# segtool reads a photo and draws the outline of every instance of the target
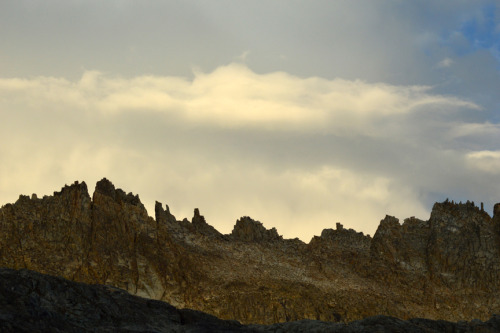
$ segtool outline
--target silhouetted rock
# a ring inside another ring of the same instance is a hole
[[[282,237],[278,235],[277,230],[274,228],[268,230],[263,226],[261,222],[254,220],[246,216],[238,219],[231,234],[232,238],[236,240],[250,242],[269,241],[273,241],[282,240]]]
[[[194,215],[191,222],[197,232],[206,236],[208,236],[217,237],[222,236],[216,229],[208,224],[205,220],[204,216],[200,215],[199,209],[195,207],[194,214]]]

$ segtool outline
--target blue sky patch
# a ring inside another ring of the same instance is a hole
[[[467,21],[461,27],[460,31],[463,35],[470,43],[470,48],[468,53],[481,49],[488,49],[500,63],[500,30],[497,28],[498,20],[496,13],[498,10],[496,4],[491,4],[483,7],[480,17],[477,17]]]

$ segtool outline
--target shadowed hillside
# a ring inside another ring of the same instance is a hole
[[[155,332],[159,333],[176,332],[190,332],[194,333],[215,332],[308,332],[350,333],[365,332],[427,332],[477,332],[492,333],[500,331],[500,316],[494,316],[486,322],[477,321],[454,323],[443,321],[434,321],[423,319],[413,319],[406,321],[391,317],[377,316],[346,324],[307,320],[267,325],[242,325],[236,321],[225,321],[201,312],[188,309],[178,309],[166,303],[130,295],[126,291],[113,287],[102,285],[90,285],[78,283],[28,270],[20,270],[0,269],[0,331],[4,333],[70,332]]]

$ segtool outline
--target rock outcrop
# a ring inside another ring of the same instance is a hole
[[[40,332],[156,332],[287,332],[330,332],[347,333],[383,331],[388,332],[500,332],[500,316],[494,316],[486,322],[478,321],[453,323],[445,321],[434,321],[422,319],[413,319],[406,321],[391,317],[377,316],[347,324],[306,320],[268,325],[242,325],[236,321],[225,321],[204,313],[188,309],[178,309],[164,302],[133,296],[119,288],[103,285],[88,285],[27,270],[0,269],[0,331],[5,333]]]
[[[255,221],[249,217],[245,216],[237,220],[236,224],[231,234],[232,238],[236,240],[244,241],[249,242],[259,242],[263,241],[264,242],[277,241],[282,240],[282,237],[278,235],[277,229],[273,228],[269,230],[264,227],[261,222]]]
[[[135,295],[168,302],[176,307],[200,310],[223,319],[234,319],[246,324],[255,323],[268,324],[308,319],[332,322],[349,322],[376,315],[394,316],[403,319],[418,317],[454,321],[478,319],[487,320],[495,313],[500,313],[500,205],[496,204],[493,218],[470,202],[457,204],[449,201],[435,204],[429,220],[407,219],[401,225],[396,218],[388,216],[382,220],[373,238],[337,224],[336,229],[326,229],[307,244],[297,239],[283,239],[275,229],[267,229],[259,222],[245,216],[238,220],[231,234],[223,236],[209,224],[196,208],[192,220],[179,220],[158,201],[155,206],[155,218],[150,217],[137,195],[118,189],[106,178],[98,182],[91,199],[85,183],[76,182],[51,196],[21,196],[16,203],[3,206],[0,210],[0,267],[28,269],[78,282],[111,285]]]

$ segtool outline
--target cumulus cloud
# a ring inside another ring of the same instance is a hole
[[[235,63],[218,68],[210,73],[196,72],[193,80],[177,77],[144,76],[128,79],[107,76],[95,71],[87,71],[77,83],[63,79],[43,77],[31,80],[5,79],[0,80],[1,94],[17,93],[30,98],[37,103],[47,103],[68,109],[99,111],[106,114],[117,112],[140,112],[155,111],[167,114],[174,114],[188,122],[200,122],[218,126],[267,128],[271,130],[281,129],[330,130],[334,131],[345,130],[350,131],[359,124],[374,119],[413,112],[422,107],[459,108],[479,108],[475,104],[450,96],[443,96],[431,93],[428,86],[401,86],[336,79],[329,80],[316,77],[302,79],[283,72],[257,74],[243,65]]]
[[[155,199],[168,204],[178,218],[191,217],[193,208],[198,206],[209,222],[224,232],[229,232],[237,217],[248,215],[260,220],[268,227],[275,227],[287,237],[299,237],[306,240],[338,221],[349,227],[373,234],[378,223],[386,214],[427,218],[430,202],[453,196],[443,192],[452,188],[456,195],[465,196],[480,193],[471,190],[477,182],[487,197],[484,202],[492,202],[497,193],[491,182],[478,181],[486,174],[490,176],[498,165],[498,152],[486,153],[482,140],[498,132],[497,126],[486,122],[456,121],[455,117],[478,112],[480,106],[459,97],[434,93],[430,86],[402,86],[343,79],[302,78],[283,72],[257,73],[242,64],[229,64],[207,73],[197,70],[191,79],[172,76],[142,76],[126,78],[88,70],[78,81],[51,77],[0,78],[0,108],[3,120],[0,124],[0,203],[13,202],[20,193],[49,194],[64,184],[78,179],[87,181],[90,186],[102,177],[108,177],[119,187],[139,193],[151,214]],[[469,140],[472,136],[478,142],[465,150],[454,144],[455,140]],[[457,182],[468,174],[468,182]]]

